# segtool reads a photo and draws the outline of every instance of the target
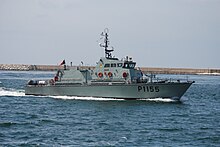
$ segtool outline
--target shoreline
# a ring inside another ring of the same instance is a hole
[[[162,68],[144,67],[140,67],[140,68],[144,73],[159,74],[168,74],[187,75],[211,75],[220,76],[220,69],[210,69],[212,68],[206,69],[202,69],[184,68]],[[56,71],[60,69],[63,69],[63,66],[53,65],[34,65],[16,64],[0,64],[0,70],[9,71]],[[95,67],[93,66],[79,66],[82,68],[88,68],[92,69]],[[67,68],[74,68],[78,66],[76,66],[67,66]]]

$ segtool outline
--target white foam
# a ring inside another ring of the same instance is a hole
[[[160,102],[169,102],[167,103],[172,102],[176,102],[178,101],[170,98],[150,98],[148,99],[139,99],[143,101],[147,101]]]
[[[49,97],[57,99],[72,100],[88,100],[92,101],[90,100],[95,101],[125,101],[125,99],[120,99],[110,98],[106,98],[90,97],[86,97],[70,96],[49,96]],[[137,99],[137,101],[144,101],[159,102],[176,102],[178,101],[170,98],[150,98],[148,99]]]
[[[20,90],[11,89],[7,88],[0,88],[0,96],[25,96],[25,95],[24,91]]]
[[[220,76],[220,73],[196,73],[199,75],[209,75]]]
[[[56,99],[74,100],[86,100],[101,101],[121,101],[125,99],[119,99],[109,98],[105,98],[91,97],[85,97],[71,96],[48,96]]]

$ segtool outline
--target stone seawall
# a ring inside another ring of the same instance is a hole
[[[141,68],[142,71],[150,73],[159,74],[220,74],[220,69],[198,69],[182,68],[150,68],[145,67]]]
[[[141,69],[144,73],[161,74],[198,74],[215,75],[220,75],[220,69],[199,69],[181,68],[156,68],[142,67]],[[33,65],[15,64],[0,64],[0,70],[7,70],[24,71],[55,71],[59,69],[63,69],[63,66],[53,65]],[[89,67],[88,66],[84,66],[80,68],[94,68],[93,66]],[[68,65],[67,68],[70,68]]]
[[[17,64],[0,64],[0,70],[9,70],[24,71],[28,71],[29,69],[29,65]]]
[[[62,66],[52,65],[32,65],[16,64],[0,64],[0,70],[7,70],[22,71],[54,71],[59,69],[63,69],[63,67]]]

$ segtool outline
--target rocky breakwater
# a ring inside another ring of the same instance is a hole
[[[12,70],[17,71],[55,71],[61,69],[63,69],[63,66],[53,65],[32,65],[16,64],[0,64],[0,70],[7,70],[14,71]]]
[[[156,68],[142,67],[141,69],[143,72],[147,74],[147,73],[158,74],[177,74],[184,75],[188,74],[195,75],[220,75],[220,69],[198,69],[182,68]]]
[[[0,70],[9,70],[24,71],[28,71],[30,66],[29,65],[17,64],[0,64]]]

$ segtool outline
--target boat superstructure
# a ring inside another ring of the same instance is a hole
[[[193,82],[194,81],[186,81],[182,82],[179,80],[175,81],[163,80],[154,80],[152,76],[148,76],[143,73],[139,68],[136,68],[136,64],[131,57],[126,56],[125,58],[119,60],[119,59],[112,56],[113,48],[109,48],[108,29],[105,30],[102,34],[105,43],[99,45],[104,48],[105,52],[105,56],[101,57],[94,68],[81,66],[75,67],[67,67],[65,64],[63,70],[58,70],[54,78],[50,80],[42,80],[38,81],[30,80],[25,88],[25,95],[56,95],[77,96],[110,98],[127,99],[137,99],[162,98],[167,98],[180,99]]]

